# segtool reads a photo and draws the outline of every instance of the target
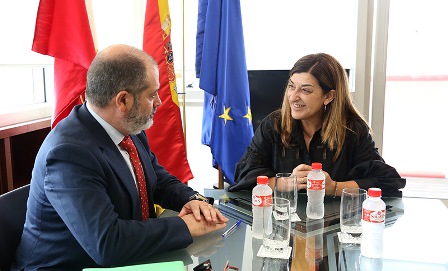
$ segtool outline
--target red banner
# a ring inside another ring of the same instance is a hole
[[[38,53],[51,56],[55,58],[54,68],[55,94],[55,103],[52,123],[52,127],[55,127],[57,123],[68,115],[74,106],[83,102],[85,96],[86,80],[87,70],[96,54],[88,17],[85,1],[81,0],[60,1],[56,0],[41,0],[39,5],[36,23],[32,50]]]

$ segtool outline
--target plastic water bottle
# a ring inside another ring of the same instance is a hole
[[[320,265],[323,261],[323,246],[324,242],[323,237],[324,219],[320,219],[316,220],[308,218],[306,220],[306,227],[307,231],[306,236],[305,253],[305,257],[308,262],[309,266],[309,270],[319,270]]]
[[[368,197],[363,203],[362,228],[361,255],[368,258],[381,258],[383,249],[383,233],[385,226],[385,212],[386,206],[384,202],[381,198],[381,189],[377,188],[368,188]]]
[[[265,230],[269,230],[270,221],[272,212],[272,195],[273,191],[268,185],[268,176],[257,176],[257,184],[252,191],[252,210],[253,214],[252,233],[252,238],[263,239],[263,235]]]
[[[367,258],[363,256],[361,256],[359,257],[360,267],[360,271],[381,271],[383,267],[383,262],[382,258]]]
[[[324,217],[324,207],[325,185],[325,176],[322,170],[322,163],[312,163],[312,171],[308,174],[307,179],[307,192],[308,200],[306,210],[306,214],[308,218],[315,219],[320,219]]]

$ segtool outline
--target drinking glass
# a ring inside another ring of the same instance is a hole
[[[337,269],[339,271],[355,271],[364,270],[360,268],[360,246],[355,246],[351,244],[344,243],[340,243],[342,244],[339,244],[339,259]],[[382,269],[365,269],[368,270],[372,270],[379,271]]]
[[[289,259],[285,259],[271,258],[268,257],[264,258],[264,263],[262,268],[261,271],[290,271],[289,264]],[[259,269],[254,269],[254,268],[251,270],[261,270]]]
[[[273,202],[274,202],[270,220],[268,219],[272,226],[269,231],[265,230],[263,238],[263,246],[268,249],[273,253],[277,252],[281,253],[289,247],[291,226],[291,222],[290,219],[291,215],[290,208],[290,204],[289,200],[282,198],[274,197]]]
[[[359,188],[344,188],[342,192],[340,210],[340,225],[341,231],[344,236],[346,243],[359,243],[362,231],[362,227],[361,223],[362,219],[362,205],[363,201],[367,198],[367,191],[363,189]]]
[[[306,222],[306,226],[307,234],[306,232],[305,255],[305,259],[313,266],[319,266],[323,259],[323,247],[324,242],[323,235],[324,223],[324,219],[313,219],[307,218]]]
[[[291,173],[277,173],[276,176],[276,180],[274,190],[274,197],[282,198],[286,199],[290,201],[290,208],[291,214],[292,214],[296,213],[297,207],[297,181],[296,176]]]

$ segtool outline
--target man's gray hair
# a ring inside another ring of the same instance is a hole
[[[125,90],[132,94],[135,97],[149,87],[149,81],[147,77],[148,61],[157,69],[157,64],[154,59],[143,51],[133,47],[127,46],[122,46],[118,52],[111,52],[107,48],[96,56],[90,66],[87,74],[86,97],[88,102],[99,107],[103,108],[107,106],[113,97],[120,91]]]

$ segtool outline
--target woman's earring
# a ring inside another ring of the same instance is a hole
[[[324,105],[324,112],[326,112],[327,108],[327,107],[328,106]]]

